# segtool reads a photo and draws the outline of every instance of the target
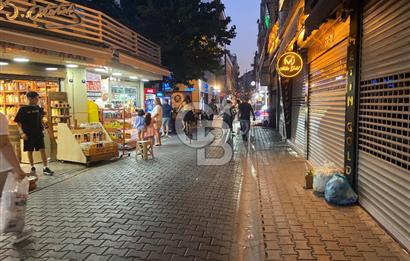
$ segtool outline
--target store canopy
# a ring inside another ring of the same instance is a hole
[[[332,15],[336,8],[342,1],[340,0],[317,0],[319,1],[311,0],[306,0],[305,10],[309,15],[305,22],[305,30],[304,39],[306,39],[314,30],[319,28],[322,23],[331,15]]]

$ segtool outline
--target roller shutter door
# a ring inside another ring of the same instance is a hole
[[[378,0],[365,3],[362,23],[363,29],[361,57],[361,69],[359,115],[359,150],[358,173],[359,199],[361,205],[385,227],[390,233],[408,249],[410,248],[410,118],[410,23],[409,15],[410,11],[410,0]]]
[[[292,88],[292,110],[291,137],[291,141],[297,149],[301,155],[305,156],[306,150],[306,129],[305,131],[306,123],[306,113],[307,109],[306,107],[305,98],[307,86],[307,75],[305,67],[298,76],[293,79]]]
[[[347,39],[340,42],[314,60],[309,65],[309,126],[309,135],[308,150],[309,160],[316,166],[321,166],[325,161],[333,162],[338,168],[343,169],[344,159],[344,136],[345,114],[346,75]]]

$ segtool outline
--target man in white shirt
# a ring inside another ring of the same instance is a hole
[[[96,100],[95,102],[100,109],[104,109],[108,103],[108,99],[109,97],[107,93],[103,93],[101,97],[97,99]]]

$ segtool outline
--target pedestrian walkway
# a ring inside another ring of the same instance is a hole
[[[27,223],[35,231],[31,239],[14,247],[10,242],[10,236],[0,236],[0,260],[230,260],[234,261],[283,260],[409,260],[409,256],[405,254],[398,244],[359,206],[341,208],[329,206],[323,199],[313,195],[312,190],[303,190],[304,161],[272,131],[264,128],[254,128],[252,141],[243,145],[240,136],[235,139],[235,153],[231,162],[222,166],[197,166],[196,161],[196,151],[180,142],[175,136],[164,140],[164,145],[155,151],[155,160],[136,160],[133,156],[104,165],[65,173],[54,181],[49,180],[38,190],[31,193],[28,206]],[[214,156],[222,151],[210,149],[208,153]]]
[[[254,128],[256,139],[254,146],[253,163],[257,171],[259,186],[261,217],[265,254],[266,260],[367,260],[371,261],[382,260],[410,260],[409,256],[360,206],[344,207],[334,207],[326,203],[324,199],[313,194],[312,190],[303,189],[304,181],[305,161],[301,158],[284,142],[280,142],[272,131],[261,128]]]
[[[33,228],[35,232],[30,240],[16,246],[10,245],[9,236],[0,236],[0,260],[224,260],[228,260],[233,241],[236,209],[241,181],[240,161],[235,160],[224,166],[197,167],[195,150],[181,144],[175,136],[164,141],[164,145],[155,151],[156,159],[147,161],[136,161],[134,156],[113,162],[107,165],[91,168],[71,177],[32,193],[29,200],[27,218],[27,225]]]

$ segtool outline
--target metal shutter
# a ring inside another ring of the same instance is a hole
[[[292,110],[291,141],[295,146],[297,148],[298,152],[305,156],[305,150],[306,142],[305,137],[306,109],[305,97],[306,93],[307,83],[307,75],[305,67],[298,76],[293,79],[292,90]]]
[[[408,15],[410,11],[410,1],[406,0],[366,1],[363,16],[363,35],[362,40],[359,121],[359,151],[358,174],[359,200],[362,206],[372,215],[395,237],[406,247],[410,249],[410,121],[410,20]]]
[[[344,159],[344,136],[345,114],[346,75],[347,40],[346,39],[341,42],[311,62],[309,66],[309,135],[308,150],[309,160],[316,166],[321,166],[325,161],[333,162],[338,168],[343,169]]]

